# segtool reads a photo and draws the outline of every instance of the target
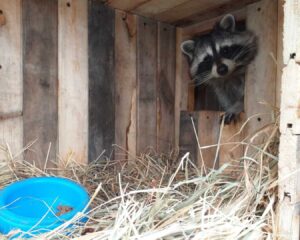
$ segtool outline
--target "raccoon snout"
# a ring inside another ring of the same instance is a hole
[[[226,75],[228,72],[228,66],[224,64],[221,64],[217,66],[217,73],[222,76]]]

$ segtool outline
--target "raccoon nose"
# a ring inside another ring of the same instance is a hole
[[[227,74],[228,72],[228,67],[224,64],[222,64],[218,66],[217,69],[218,74],[222,75],[222,76]]]

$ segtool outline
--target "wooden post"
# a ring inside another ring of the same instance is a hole
[[[80,0],[60,0],[58,10],[59,21],[58,30],[58,52],[59,74],[59,88],[58,93],[59,99],[58,103],[59,119],[59,154],[61,158],[65,158],[69,154],[73,152],[76,160],[81,163],[87,163],[88,159],[88,31],[88,2]]]
[[[9,118],[0,119],[0,144],[4,145],[8,144],[13,154],[15,154],[21,150],[23,146],[23,128],[22,115],[23,95],[22,72],[22,47],[21,8],[21,0],[0,0],[0,9],[2,17],[5,21],[1,27],[0,25],[0,77],[1,81],[0,96],[0,111],[3,115],[10,116]],[[1,159],[5,157],[1,151],[0,156]],[[15,113],[21,113],[16,116],[12,116]]]
[[[278,234],[281,239],[298,240],[300,236],[299,232],[300,218],[299,204],[300,202],[300,175],[299,171],[300,167],[300,108],[300,47],[300,4],[298,0],[287,0],[284,5],[283,30],[283,61],[284,67],[281,82],[281,115],[280,130],[281,134],[280,141],[278,172],[279,184],[279,189]]]

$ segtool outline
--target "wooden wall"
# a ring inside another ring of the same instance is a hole
[[[61,162],[71,157],[82,163],[94,160],[105,151],[105,155],[112,158],[127,159],[129,151],[132,155],[152,149],[156,151],[167,152],[175,147],[175,127],[174,123],[175,93],[175,48],[176,34],[175,27],[113,9],[103,4],[101,0],[47,0],[43,1],[35,0],[2,0],[0,4],[0,84],[0,144],[8,144],[14,153],[20,151],[25,144],[36,142],[25,151],[24,158],[40,167],[53,166],[58,158]],[[120,147],[112,147],[115,143]]]

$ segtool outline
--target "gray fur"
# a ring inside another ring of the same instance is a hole
[[[190,69],[190,73],[195,85],[207,84],[212,86],[216,94],[220,104],[225,110],[225,123],[228,124],[243,110],[244,91],[246,66],[255,58],[257,51],[257,40],[255,35],[249,31],[244,31],[240,32],[235,29],[235,20],[233,16],[229,14],[222,18],[222,19],[209,34],[202,35],[192,40],[188,40],[182,43],[181,48],[183,52],[188,58]]]

